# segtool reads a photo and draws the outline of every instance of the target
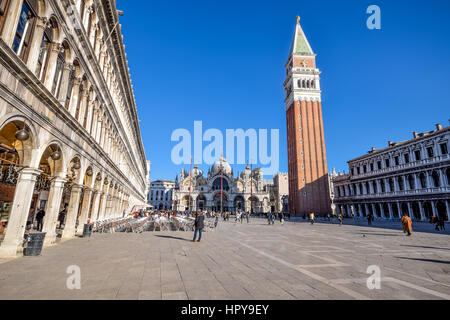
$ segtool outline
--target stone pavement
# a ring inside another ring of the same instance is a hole
[[[9,261],[0,262],[0,299],[53,299],[90,299],[147,299],[236,300],[321,299],[450,299],[450,247],[448,235],[424,233],[414,233],[412,237],[407,237],[400,231],[346,225],[342,227],[326,224],[288,223],[284,225],[267,226],[263,220],[254,219],[250,225],[221,222],[217,231],[205,234],[203,243],[191,243],[192,232],[94,235],[91,239],[76,239],[45,249],[41,257],[24,257]],[[67,268],[74,264],[81,268],[82,290],[70,290],[66,288]],[[367,286],[367,268],[373,265],[381,267],[381,290],[369,290]]]

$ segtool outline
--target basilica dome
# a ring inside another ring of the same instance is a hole
[[[223,173],[229,175],[233,174],[232,173],[232,169],[231,167],[224,157],[222,156],[220,160],[215,163],[212,168],[212,173],[213,175],[220,174],[223,167]]]

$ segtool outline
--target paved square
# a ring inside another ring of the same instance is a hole
[[[255,219],[249,224],[221,223],[217,231],[205,234],[203,243],[191,243],[192,233],[178,232],[94,235],[91,239],[76,239],[44,250],[42,257],[24,257],[9,261],[0,261],[0,299],[152,299],[212,299],[216,300],[239,299],[252,300],[303,299],[450,299],[450,253],[449,236],[429,233],[414,233],[412,237],[406,237],[401,231],[354,225],[339,226],[326,224],[288,223],[284,225],[268,226],[264,220]],[[82,290],[70,290],[66,288],[67,268],[74,264],[81,268]],[[368,290],[367,285],[367,268],[373,265],[380,266],[382,279],[380,290]]]

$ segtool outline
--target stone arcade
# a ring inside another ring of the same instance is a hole
[[[85,222],[120,217],[126,211],[145,207],[148,184],[148,167],[141,138],[135,102],[116,8],[114,0],[0,0],[0,224],[0,257],[15,256],[21,247],[29,214],[39,208],[44,208],[46,212],[43,231],[47,233],[46,244],[54,244],[58,236],[68,240],[81,231]],[[65,227],[57,231],[58,214],[63,208],[67,208]]]

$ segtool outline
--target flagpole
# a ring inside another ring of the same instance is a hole
[[[191,155],[191,164],[189,177],[190,177],[189,195],[189,213],[191,213],[191,197],[192,181],[192,172],[193,160]]]

